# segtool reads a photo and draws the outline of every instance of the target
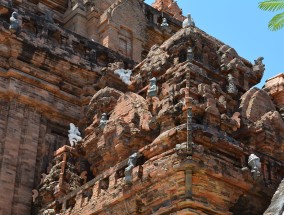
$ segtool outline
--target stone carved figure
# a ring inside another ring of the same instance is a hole
[[[194,55],[193,50],[190,46],[187,51],[187,60],[190,62],[192,62],[194,58]]]
[[[18,13],[17,12],[13,12],[11,17],[10,18],[10,25],[9,29],[17,33],[20,31],[20,25],[18,17]]]
[[[258,78],[262,78],[265,68],[265,66],[262,61],[263,61],[264,58],[263,57],[259,57],[259,58],[256,59],[258,60],[254,60],[255,64],[253,66],[253,72]]]
[[[158,89],[156,83],[156,79],[154,76],[151,80],[150,78],[150,84],[149,88],[147,92],[147,94],[150,98],[155,97],[157,97],[157,93]]]
[[[69,133],[68,135],[70,144],[72,147],[76,146],[78,143],[79,142],[83,139],[82,138],[80,135],[82,134],[79,131],[78,127],[77,127],[72,123],[70,123],[70,130],[68,131]]]
[[[248,162],[249,168],[250,166],[251,172],[252,174],[254,179],[255,179],[261,175],[261,171],[260,173],[261,167],[261,163],[259,157],[258,158],[255,154],[251,154],[249,157]]]
[[[228,83],[227,90],[229,94],[234,94],[234,95],[238,93],[238,90],[235,83],[235,80],[232,74],[228,74]]]
[[[126,168],[124,174],[125,172],[125,180],[127,184],[131,184],[132,182],[132,171],[135,166],[137,162],[137,159],[138,155],[139,154],[136,153],[132,154],[129,158],[128,162],[128,166]]]
[[[184,28],[191,27],[195,27],[195,23],[190,14],[188,14],[187,17],[183,22],[182,27]]]
[[[41,179],[40,184],[43,184],[45,179],[47,175],[44,173],[41,174]]]
[[[114,74],[116,74],[120,76],[120,78],[125,84],[129,85],[131,84],[130,77],[131,79],[132,70],[128,70],[127,68],[127,70],[123,69],[116,69],[114,72]]]
[[[161,25],[161,27],[166,28],[170,25],[167,23],[167,19],[165,18],[163,18]]]
[[[39,192],[35,189],[32,190],[32,196],[33,202],[34,204],[39,194]]]
[[[104,128],[106,124],[108,119],[107,118],[107,114],[105,113],[103,113],[101,119],[100,118],[100,123],[98,127],[103,129]]]

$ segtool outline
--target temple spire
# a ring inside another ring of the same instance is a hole
[[[180,21],[182,21],[186,18],[182,15],[182,11],[178,5],[176,1],[172,0],[154,0],[156,1],[152,4],[152,8],[153,7],[158,10],[166,13],[172,16],[176,19]]]

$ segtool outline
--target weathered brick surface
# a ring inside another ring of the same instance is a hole
[[[43,214],[46,209],[53,210],[58,214],[146,214],[239,214],[250,215],[263,213],[283,176],[283,146],[284,134],[283,111],[283,74],[270,79],[263,90],[249,89],[260,81],[264,71],[261,57],[253,64],[239,56],[234,49],[194,27],[179,30],[181,22],[174,18],[181,12],[173,1],[163,1],[167,7],[166,17],[170,25],[167,30],[161,30],[161,1],[156,1],[156,10],[140,1],[95,1],[71,1],[69,5],[64,1],[30,1],[16,2],[12,6],[5,1],[0,2],[1,19],[0,28],[0,214],[11,215]],[[68,127],[71,122],[79,126],[84,140],[73,148],[68,146]],[[12,10],[18,9],[23,30],[17,35],[7,29]],[[253,153],[258,156],[262,164],[260,177],[254,179],[248,164],[248,156]],[[129,80],[126,84],[114,71],[124,68],[133,69]],[[157,95],[150,96],[149,80],[155,76],[157,83]],[[105,128],[99,126],[101,117],[104,112],[108,118]],[[45,14],[50,6],[54,11],[54,23]],[[126,183],[125,176],[132,166],[132,183]],[[137,163],[132,165],[127,158],[137,152]],[[39,195],[32,204],[31,189],[39,190]],[[133,70],[134,63],[144,58]],[[192,56],[187,53],[191,46]],[[63,25],[71,31],[59,27]]]

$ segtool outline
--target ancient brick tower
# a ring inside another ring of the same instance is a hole
[[[0,215],[59,214],[65,215],[124,214],[262,214],[266,209],[283,176],[284,116],[284,80],[282,74],[267,81],[264,89],[251,88],[260,81],[264,71],[264,66],[260,57],[253,64],[240,57],[234,49],[200,30],[189,20],[185,20],[183,29],[181,11],[174,1],[155,1],[154,8],[139,0],[108,0],[84,1],[18,0],[10,1],[0,0],[0,203]],[[161,26],[164,17],[169,26]],[[272,207],[268,212],[279,210]]]

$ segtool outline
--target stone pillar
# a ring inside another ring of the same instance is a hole
[[[134,37],[133,40],[133,55],[132,57],[135,62],[139,62],[143,59],[141,59],[141,55],[143,48],[143,41],[140,39]]]
[[[65,15],[64,16],[64,23],[65,23],[64,27],[76,33],[85,37],[87,37],[88,36],[87,31],[87,26],[86,11],[82,10],[82,8],[78,7],[77,7],[72,10],[67,11]]]
[[[109,25],[104,27],[108,28],[101,34],[101,44],[113,50],[118,51],[118,29],[116,27],[109,24]],[[105,28],[101,26],[100,28],[103,29]]]
[[[30,214],[31,202],[31,191],[33,187],[35,167],[37,151],[37,146],[39,133],[40,115],[33,110],[19,103],[15,100],[11,100],[9,106],[9,110],[5,130],[2,130],[2,136],[4,140],[1,144],[2,151],[0,157],[1,162],[0,171],[0,210],[2,214],[9,215],[17,214],[18,215],[25,215]]]

